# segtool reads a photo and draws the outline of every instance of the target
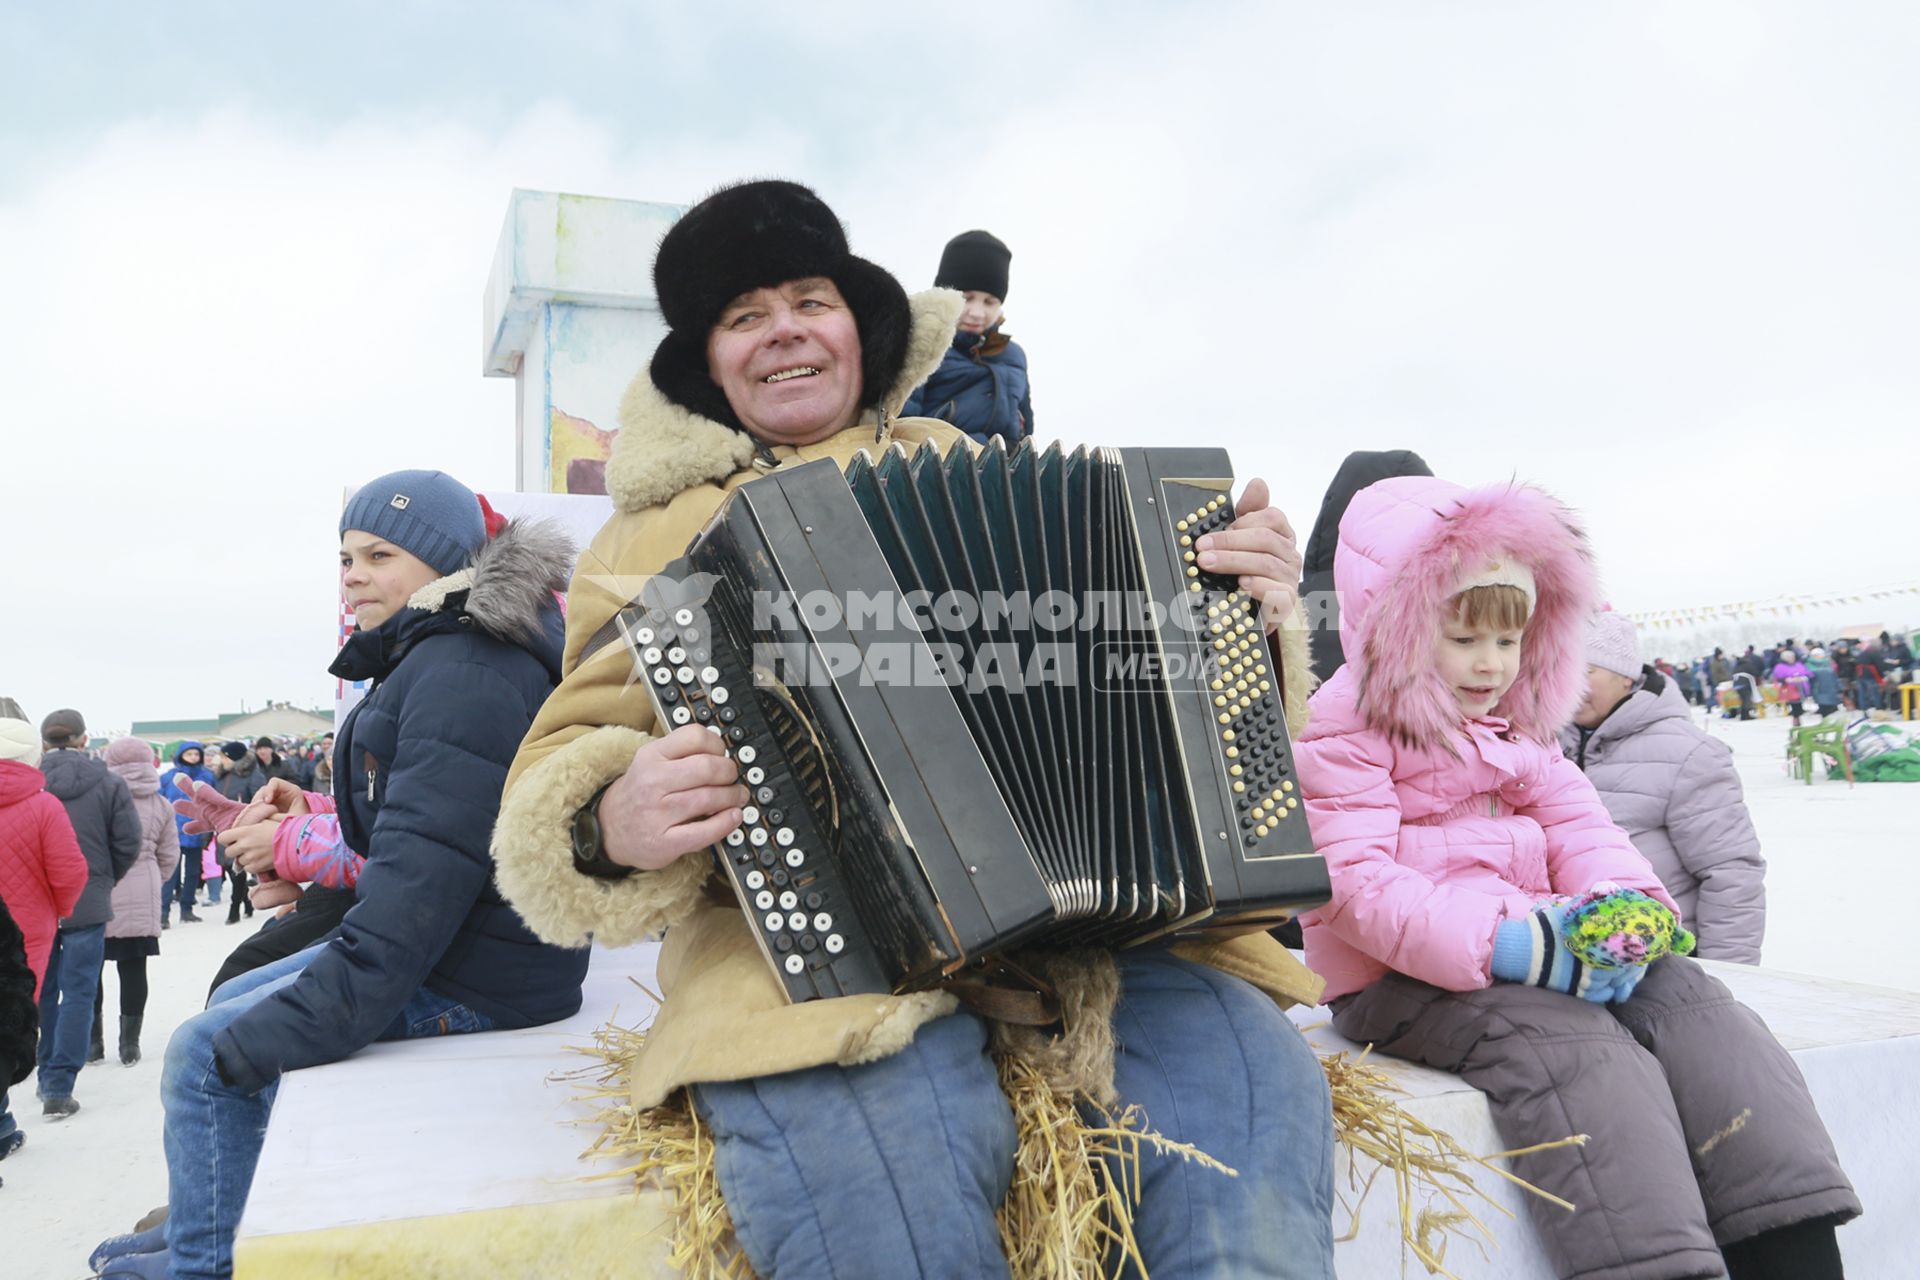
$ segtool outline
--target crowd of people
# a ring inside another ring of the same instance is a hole
[[[762,819],[736,762],[701,724],[657,725],[623,648],[600,639],[631,601],[622,588],[659,572],[740,486],[783,466],[888,447],[1016,445],[1034,430],[1024,354],[1001,329],[1011,253],[995,236],[970,230],[945,246],[931,291],[916,295],[849,248],[837,216],[806,187],[764,180],[726,187],[689,209],[660,242],[653,275],[667,334],[628,394],[608,478],[616,513],[583,553],[541,523],[502,520],[452,476],[396,470],[358,489],[339,520],[340,587],[358,625],[329,670],[373,690],[310,756],[271,743],[178,744],[163,775],[147,743],[118,739],[95,760],[77,712],[0,723],[0,1066],[15,1085],[36,1066],[44,1118],[73,1117],[108,958],[121,983],[120,1059],[138,1063],[145,973],[175,906],[273,910],[224,963],[203,1010],[172,1033],[160,1078],[169,1208],[88,1260],[101,1276],[196,1279],[231,1275],[233,1237],[283,1073],[348,1057],[373,1042],[542,1025],[579,1009],[589,941],[620,947],[662,933],[662,1008],[629,1067],[635,1106],[685,1097],[702,1120],[737,1242],[758,1276],[1007,1276],[997,1220],[1026,1120],[1002,1089],[998,1060],[1026,1060],[1065,1098],[1112,1115],[1138,1103],[1161,1136],[1231,1166],[1236,1177],[1154,1147],[1118,1180],[1134,1196],[1128,1256],[1154,1278],[1333,1276],[1333,1128],[1325,1074],[1284,1008],[1326,1001],[1342,1034],[1473,1081],[1515,1149],[1583,1130],[1595,1141],[1525,1156],[1524,1176],[1582,1210],[1539,1205],[1534,1221],[1559,1274],[1597,1280],[1840,1276],[1836,1228],[1861,1211],[1796,1067],[1768,1030],[1692,957],[1758,963],[1765,934],[1764,861],[1728,751],[1686,713],[1702,673],[1643,661],[1631,621],[1599,609],[1592,554],[1575,513],[1526,484],[1473,489],[1439,479],[1415,453],[1354,454],[1333,481],[1304,555],[1260,479],[1249,480],[1228,525],[1195,541],[1193,561],[1259,600],[1307,813],[1331,874],[1332,900],[1300,921],[1302,958],[1269,933],[1031,960],[1072,1018],[1051,1030],[1011,1027],[939,990],[819,1001],[795,1019],[740,910],[718,899],[709,848]],[[1902,663],[1889,636],[1845,670],[1789,643],[1770,656],[1819,705]],[[1630,918],[1598,954],[1574,948],[1570,920]],[[1330,590],[1340,605],[1307,635],[1286,624],[1301,597]],[[1698,1144],[1744,1105],[1768,1116],[1738,1143]],[[0,1156],[23,1139],[0,1093]],[[1118,1248],[1094,1232],[1072,1247]]]
[[[1722,710],[1727,717],[1749,720],[1773,702],[1799,726],[1809,701],[1822,719],[1843,710],[1866,714],[1893,710],[1897,704],[1891,691],[1916,679],[1915,655],[1909,637],[1883,630],[1875,636],[1840,637],[1825,641],[1789,637],[1762,650],[1750,645],[1734,657],[1718,646],[1708,655],[1673,663],[1658,657],[1653,665],[1694,705]]]

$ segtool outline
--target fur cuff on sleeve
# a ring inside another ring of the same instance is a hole
[[[621,726],[602,726],[557,749],[521,777],[503,799],[492,843],[498,885],[528,926],[541,938],[558,946],[581,947],[594,940],[611,947],[627,946],[686,918],[701,899],[701,886],[710,874],[710,860],[702,854],[685,857],[659,871],[637,873],[621,881],[600,880],[577,871],[572,858],[572,821],[597,789],[623,774],[649,735]]]
[[[1277,653],[1280,668],[1284,716],[1290,738],[1297,740],[1308,720],[1308,701],[1318,682],[1311,668],[1308,637],[1302,609],[1297,604],[1295,610],[1272,637],[1273,646]]]

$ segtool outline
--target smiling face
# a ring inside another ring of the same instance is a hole
[[[1001,299],[991,294],[975,290],[968,290],[963,293],[965,306],[957,325],[959,332],[979,334],[985,332],[999,322],[1002,316],[1003,304]]]
[[[1596,665],[1589,665],[1587,672],[1587,695],[1574,715],[1574,723],[1583,728],[1594,728],[1600,725],[1634,689],[1635,680]]]
[[[1451,614],[1442,622],[1436,653],[1437,668],[1461,712],[1470,717],[1488,715],[1512,686],[1518,674],[1524,630],[1528,617],[1525,594],[1510,586],[1480,586],[1455,598]]]
[[[390,542],[363,531],[349,530],[342,536],[340,552],[341,596],[353,611],[359,630],[376,628],[404,607],[413,594],[441,576],[433,567]]]
[[[854,314],[831,281],[816,277],[744,293],[725,308],[707,339],[708,370],[742,424],[761,441],[798,445],[816,442],[852,425],[858,418],[863,386],[860,338]]]

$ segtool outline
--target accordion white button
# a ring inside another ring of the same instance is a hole
[[[651,646],[655,638],[655,633],[651,627],[642,626],[633,632],[633,639],[636,644],[642,646]]]
[[[663,656],[662,650],[657,646],[650,646],[643,651],[642,658],[645,663],[650,666],[658,664]]]
[[[800,848],[789,848],[785,855],[786,864],[791,868],[799,868],[805,863],[805,854]]]
[[[830,913],[820,912],[813,917],[812,926],[816,932],[825,933],[831,929],[833,921]]]
[[[792,845],[796,837],[792,829],[788,827],[780,827],[774,835],[778,844],[783,847]]]
[[[839,954],[844,948],[844,940],[839,934],[829,934],[824,940],[824,945],[829,954]]]
[[[737,752],[737,758],[742,763],[749,764],[753,763],[757,756],[755,749],[749,745],[742,745]]]
[[[751,890],[758,890],[763,888],[767,882],[763,871],[756,869],[748,872],[745,878],[745,885]]]
[[[750,825],[759,822],[761,815],[759,809],[751,805],[747,805],[742,812],[742,821]]]
[[[765,771],[757,766],[747,769],[746,780],[749,785],[758,786],[765,778]]]
[[[682,666],[678,668],[675,674],[678,681],[683,684],[689,684],[694,682],[695,674],[690,667]]]
[[[783,910],[792,911],[798,904],[798,896],[793,890],[786,890],[779,895],[779,904]]]
[[[750,832],[749,839],[750,843],[756,847],[764,846],[767,842],[768,836],[765,827],[756,827]]]
[[[794,911],[787,918],[788,928],[797,932],[806,929],[807,917],[803,912]]]
[[[710,697],[715,704],[724,704],[729,700],[730,694],[726,686],[716,685],[710,691]]]
[[[728,845],[737,848],[745,842],[745,833],[737,827],[726,835],[725,840]]]
[[[775,905],[775,895],[769,890],[762,889],[754,899],[756,908],[762,911],[770,911]]]
[[[653,679],[656,684],[664,686],[672,681],[673,672],[664,666],[655,669],[653,673]]]
[[[684,648],[677,646],[669,649],[665,655],[668,662],[677,665],[684,663],[686,659],[686,652]]]
[[[685,725],[691,720],[692,714],[686,706],[675,706],[670,714],[675,725]]]
[[[712,684],[718,681],[719,675],[717,668],[709,665],[702,668],[699,673],[699,678],[703,684]]]
[[[690,609],[682,608],[675,613],[674,620],[678,626],[685,627],[691,625],[695,619],[693,613]]]
[[[785,916],[777,911],[772,911],[765,916],[764,923],[767,931],[777,933],[783,929],[785,922]]]
[[[795,953],[787,956],[783,962],[783,966],[788,974],[797,976],[804,971],[805,961],[802,955]]]

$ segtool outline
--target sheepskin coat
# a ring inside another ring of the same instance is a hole
[[[1349,663],[1313,696],[1311,720],[1296,747],[1297,768],[1316,842],[1329,864],[1333,898],[1303,919],[1307,962],[1327,983],[1327,999],[1360,990],[1394,970],[1448,990],[1466,991],[1488,986],[1494,931],[1552,893],[1576,894],[1609,879],[1673,904],[1651,867],[1614,823],[1589,782],[1560,751],[1555,735],[1584,695],[1584,629],[1597,592],[1590,557],[1570,512],[1540,490],[1514,485],[1471,491],[1433,477],[1402,477],[1380,482],[1357,494],[1342,521],[1334,565]],[[1506,557],[1530,568],[1539,594],[1522,646],[1516,681],[1490,713],[1467,719],[1436,668],[1436,652],[1448,601],[1462,579]]]
[[[763,1076],[829,1063],[850,1065],[886,1057],[908,1044],[918,1026],[957,1007],[946,991],[854,996],[790,1005],[757,949],[743,914],[705,856],[685,857],[662,869],[611,882],[584,876],[572,864],[571,821],[598,789],[620,776],[655,729],[646,691],[631,687],[631,662],[620,645],[605,646],[582,663],[582,650],[665,564],[679,555],[732,491],[772,468],[828,459],[843,467],[859,451],[932,442],[944,450],[964,438],[946,423],[893,417],[910,392],[944,358],[960,308],[959,294],[935,289],[914,297],[912,335],[900,381],[881,399],[880,412],[814,445],[772,447],[771,465],[756,464],[748,437],[666,400],[643,371],[627,392],[607,479],[616,512],[583,555],[570,588],[564,680],[533,724],[510,775],[493,846],[501,888],[538,935],[564,945],[628,945],[666,929],[657,975],[665,1001],[632,1068],[634,1105],[653,1106],[682,1084]],[[1313,1002],[1319,983],[1264,933],[1205,949],[1204,958],[1283,999]],[[1288,631],[1282,673],[1289,711],[1301,715],[1307,691],[1304,635]],[[1080,1062],[1078,1082],[1098,1094],[1101,1064]],[[1084,1005],[1079,992],[1062,991],[1063,1002]],[[1110,1040],[1103,1074],[1111,1078]]]
[[[1691,710],[1672,684],[1650,667],[1644,669],[1639,686],[1592,731],[1568,725],[1560,737],[1562,749],[1590,779],[1610,814],[1652,866],[1696,932],[1699,958],[1759,965],[1766,919],[1765,863],[1729,747],[1694,724]]]

